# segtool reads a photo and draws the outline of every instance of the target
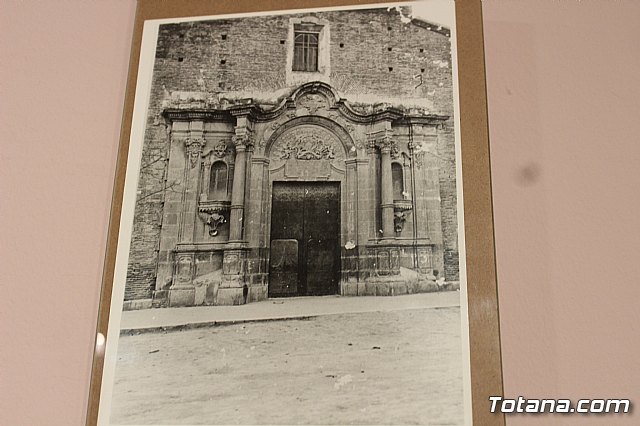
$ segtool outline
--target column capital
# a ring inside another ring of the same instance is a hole
[[[375,144],[380,150],[382,154],[390,154],[392,158],[396,158],[398,154],[398,147],[396,142],[393,137],[393,130],[389,129],[385,129],[384,131],[380,133],[376,139]]]
[[[392,153],[397,151],[397,145],[393,137],[393,129],[387,128],[369,134],[368,145],[368,149],[370,150],[376,147],[379,149],[382,154],[387,154]]]
[[[254,145],[254,135],[252,130],[245,127],[235,129],[236,134],[232,136],[232,141],[236,149],[236,151],[241,150],[245,150],[246,148]]]

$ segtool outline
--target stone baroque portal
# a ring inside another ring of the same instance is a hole
[[[168,168],[168,180],[181,180],[176,190],[165,193],[164,224],[161,230],[160,253],[154,298],[155,306],[175,306],[205,304],[241,304],[266,298],[269,294],[278,296],[327,294],[358,295],[390,295],[434,290],[434,272],[444,266],[441,230],[437,163],[422,160],[416,168],[416,147],[433,146],[440,124],[446,117],[418,115],[412,116],[390,108],[368,115],[357,112],[328,85],[316,82],[298,88],[274,110],[265,113],[258,105],[249,102],[209,111],[184,109],[164,111],[172,126],[172,140]]]
[[[141,305],[141,298],[156,306],[215,305],[243,304],[276,295],[388,295],[437,290],[436,275],[455,288],[458,277],[456,200],[452,86],[449,30],[418,21],[402,22],[395,10],[325,12],[160,25],[136,211],[124,300]],[[388,49],[364,49],[354,39],[384,42]],[[294,44],[295,35],[314,41],[305,48]],[[250,60],[239,60],[250,46]]]

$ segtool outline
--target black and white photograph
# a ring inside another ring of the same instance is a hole
[[[349,425],[471,425],[470,358],[466,286],[454,0],[428,0],[419,2],[292,10],[145,21],[126,173],[98,419],[98,425]]]

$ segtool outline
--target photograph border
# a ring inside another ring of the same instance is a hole
[[[504,415],[489,413],[489,396],[503,394],[492,204],[482,22],[480,0],[456,0],[457,59],[458,109],[459,130],[463,189],[457,191],[463,194],[464,216],[458,220],[464,224],[464,244],[460,244],[461,260],[466,260],[466,265],[461,265],[461,269],[466,271],[467,318],[463,318],[463,324],[468,318],[472,413],[473,424],[492,425],[504,425]],[[136,94],[144,25],[145,20],[194,17],[227,14],[276,11],[326,7],[353,6],[363,7],[406,2],[394,0],[381,2],[344,0],[282,0],[261,2],[259,6],[250,1],[218,2],[198,0],[189,0],[173,3],[160,0],[138,0],[120,140],[118,152],[99,311],[86,421],[88,425],[97,425],[106,342],[111,306],[126,173]]]

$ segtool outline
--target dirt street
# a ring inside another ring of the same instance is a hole
[[[301,320],[258,322],[162,333],[151,333],[121,337],[113,400],[112,422],[119,424],[288,424],[462,424],[463,418],[460,308],[455,307],[396,311],[330,315]]]

